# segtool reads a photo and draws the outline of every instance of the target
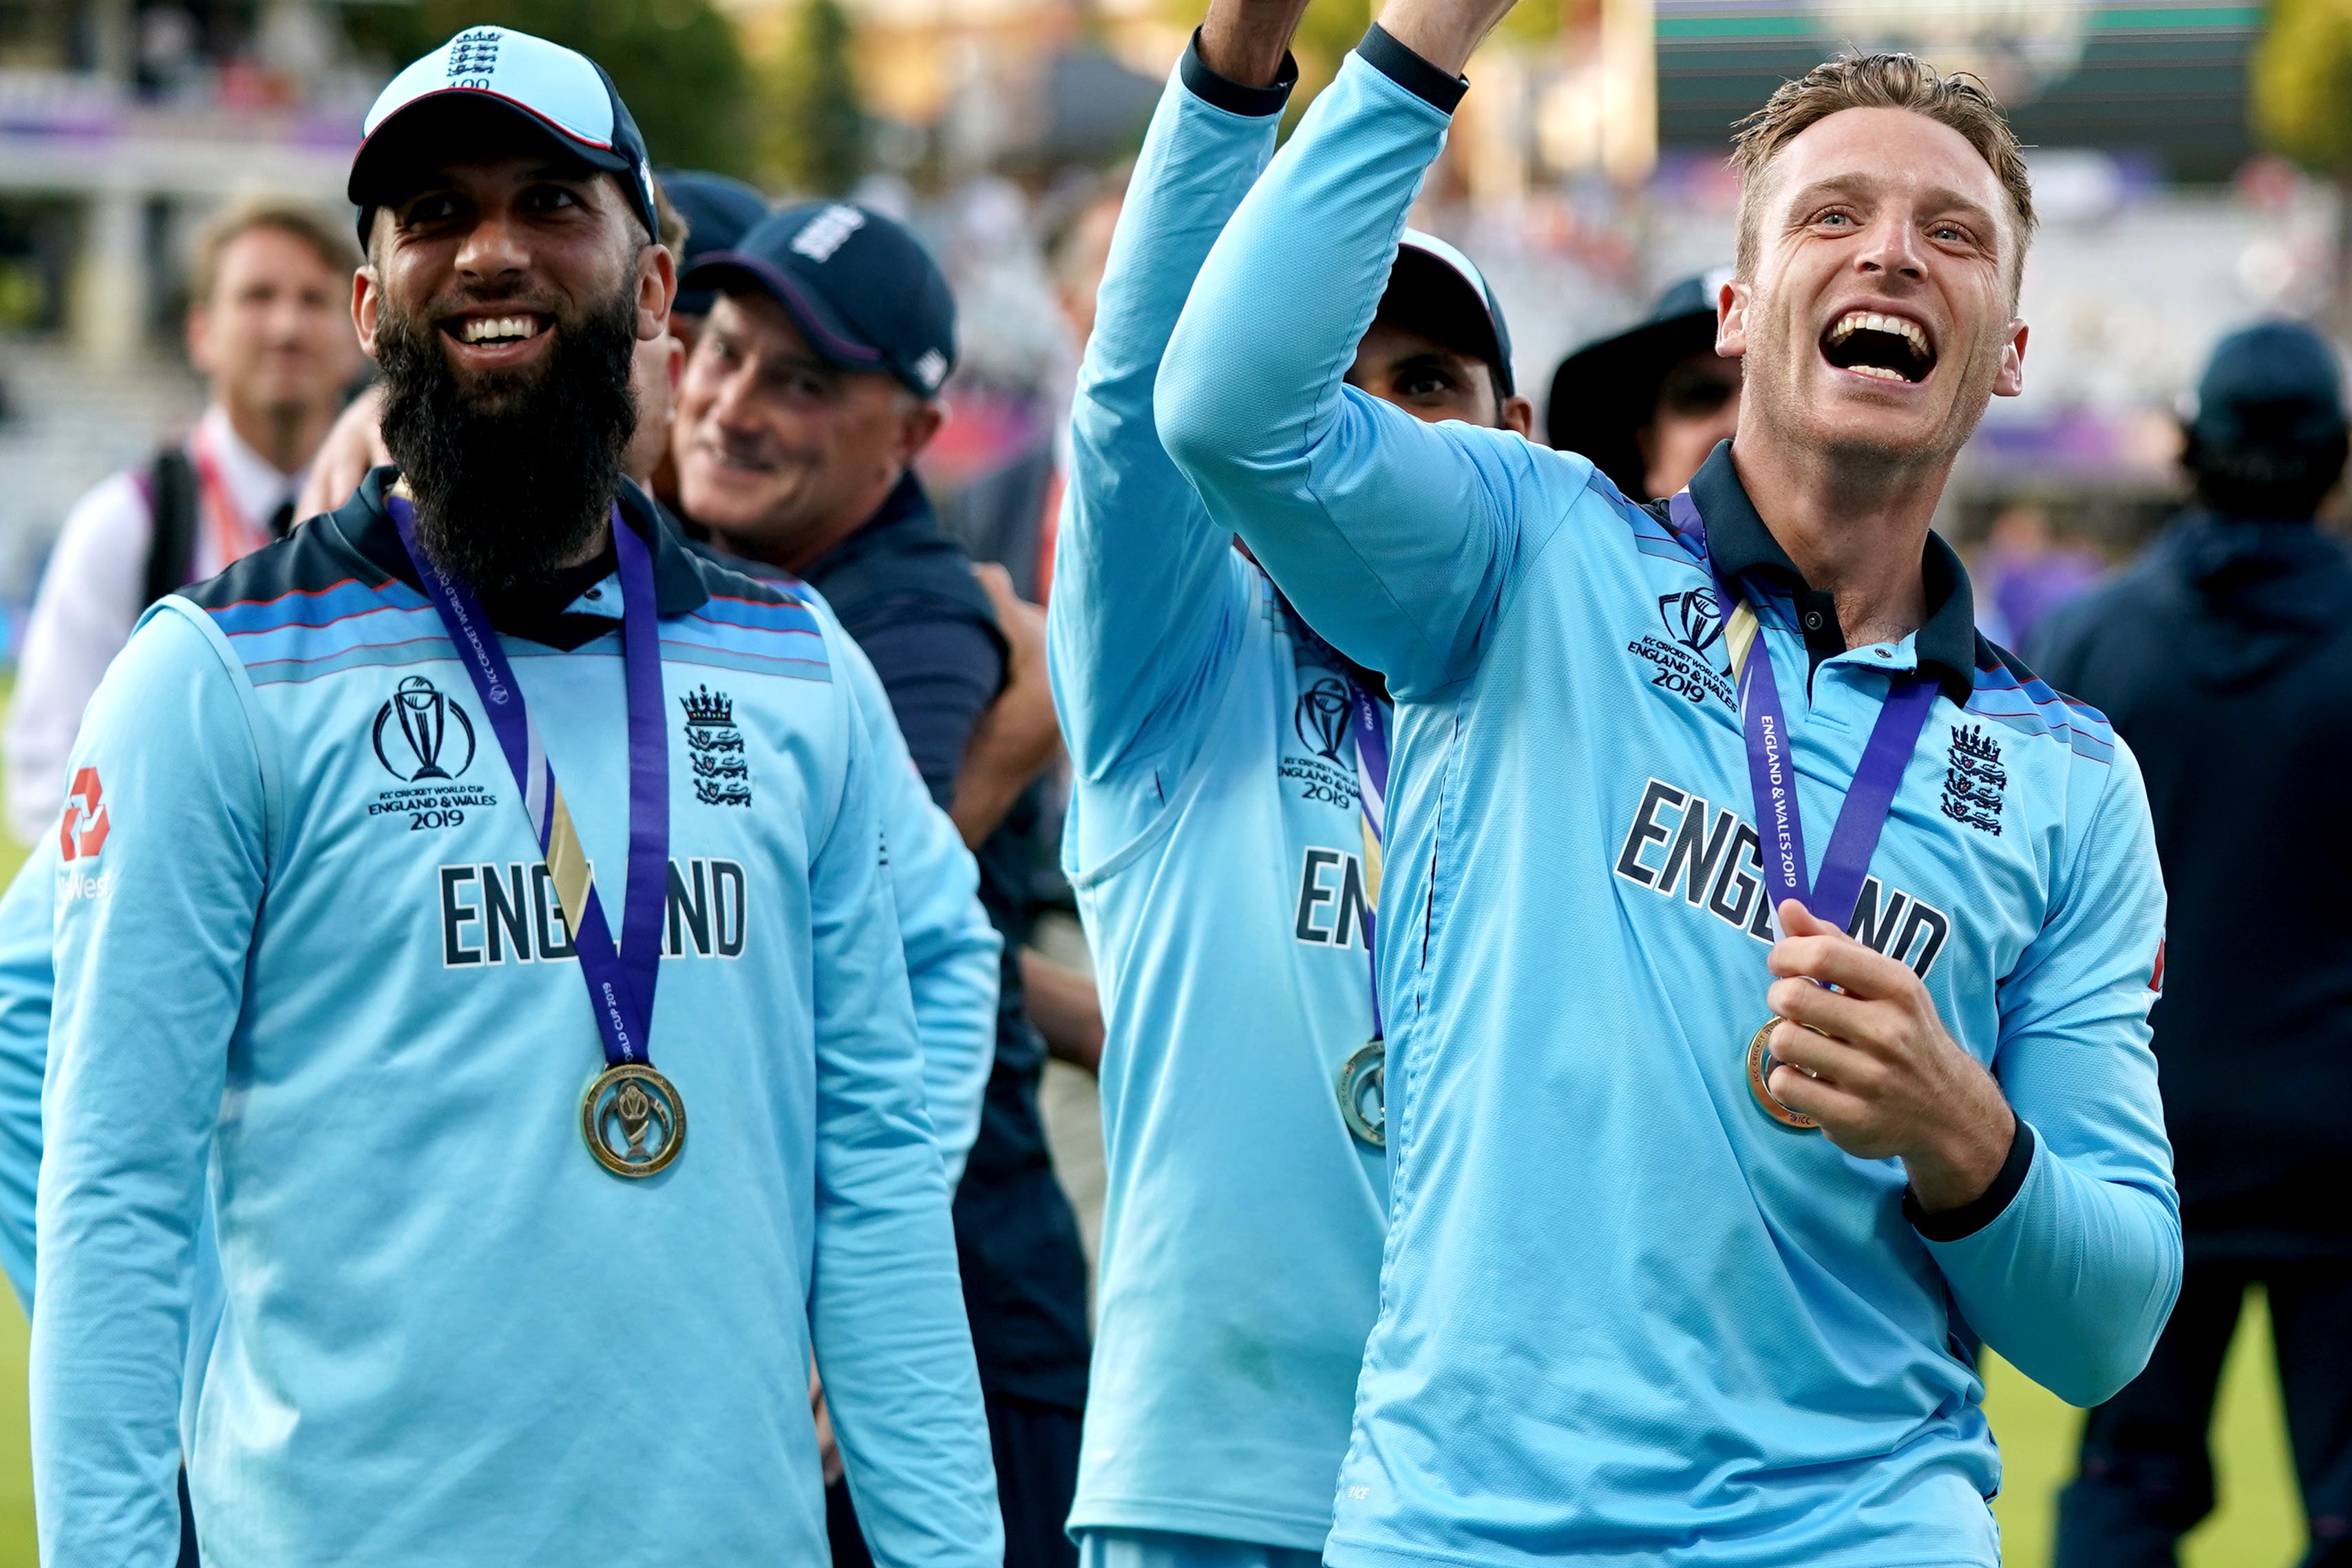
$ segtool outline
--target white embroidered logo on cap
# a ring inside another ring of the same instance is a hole
[[[789,248],[820,264],[827,262],[845,241],[866,223],[866,214],[848,204],[834,204],[814,216],[795,237]]]
[[[915,375],[927,389],[936,390],[947,371],[947,363],[943,354],[935,348],[925,352],[911,367]]]

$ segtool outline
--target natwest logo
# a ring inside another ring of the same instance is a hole
[[[68,861],[98,858],[110,830],[99,773],[95,767],[82,767],[74,777],[61,822],[60,843],[61,859]]]

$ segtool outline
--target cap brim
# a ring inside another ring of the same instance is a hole
[[[1512,371],[1486,297],[1471,281],[1442,259],[1414,247],[1401,245],[1375,318],[1414,331],[1452,350],[1473,356],[1497,369],[1504,396],[1514,393]]]
[[[783,269],[755,255],[739,251],[717,251],[704,258],[680,276],[679,288],[719,294],[750,291],[772,299],[793,321],[819,354],[832,363],[848,370],[899,374],[884,351],[865,342],[838,319],[814,293]]]
[[[1546,415],[1547,438],[1554,449],[1587,456],[1628,495],[1639,500],[1641,463],[1636,433],[1651,421],[1664,377],[1679,361],[1714,347],[1717,314],[1710,309],[1645,323],[1579,350],[1561,363],[1553,378]]]
[[[363,142],[354,156],[347,184],[347,199],[363,210],[398,199],[431,167],[454,157],[480,158],[495,148],[485,144],[480,130],[490,123],[520,128],[556,152],[595,169],[625,175],[634,168],[628,157],[610,146],[583,140],[518,100],[479,89],[450,88],[422,94],[385,118]]]

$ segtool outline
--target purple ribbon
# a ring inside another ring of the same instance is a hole
[[[649,1061],[650,1020],[657,979],[668,866],[668,773],[656,589],[650,548],[614,506],[611,519],[623,599],[623,635],[629,762],[629,842],[622,941],[617,949],[592,881],[582,910],[563,910],[568,921],[577,915],[573,942],[610,1066]],[[404,498],[392,497],[387,505],[401,539],[482,704],[530,812],[542,858],[548,850],[557,795],[551,765],[544,756],[509,658],[470,586],[443,571],[415,542],[413,511]]]
[[[1847,930],[1895,795],[1930,714],[1937,688],[1922,671],[1895,672],[1838,816],[1816,880],[1809,878],[1797,773],[1778,682],[1759,619],[1757,637],[1738,674],[1738,700],[1754,800],[1765,886],[1776,931],[1780,902],[1793,897],[1819,918]],[[1669,502],[1670,519],[1676,531],[1696,543],[1712,578],[1727,647],[1729,621],[1740,599],[1732,582],[1717,571],[1707,547],[1704,520],[1687,490]]]
[[[1350,725],[1355,738],[1360,768],[1364,776],[1360,781],[1360,806],[1373,840],[1385,847],[1384,823],[1390,764],[1385,715],[1379,702],[1360,683],[1350,679]],[[1367,951],[1371,971],[1371,1003],[1374,1039],[1384,1039],[1379,992],[1375,909],[1365,912],[1363,919]]]

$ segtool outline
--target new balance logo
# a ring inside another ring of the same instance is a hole
[[[836,203],[826,207],[805,223],[792,242],[790,248],[821,265],[829,260],[845,240],[866,223],[866,216],[859,209],[847,204]]]

